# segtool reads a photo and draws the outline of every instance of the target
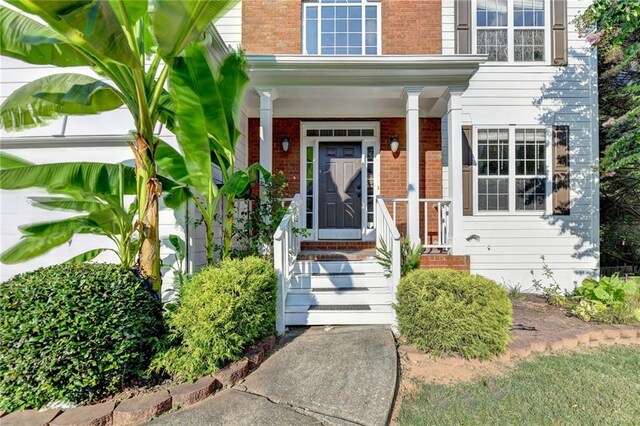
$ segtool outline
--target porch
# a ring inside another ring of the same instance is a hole
[[[434,56],[330,57],[288,56],[248,56],[253,89],[245,99],[245,109],[248,113],[248,162],[260,162],[268,171],[284,173],[288,183],[288,196],[293,198],[288,214],[274,237],[276,267],[280,276],[279,331],[287,324],[393,323],[395,317],[391,306],[395,299],[395,288],[400,278],[400,254],[401,234],[413,244],[422,243],[431,255],[445,256],[461,254],[461,229],[456,232],[456,224],[462,223],[462,131],[463,121],[460,98],[484,57],[438,55]],[[300,250],[304,246],[327,247],[336,242],[368,244],[369,254],[361,259],[331,259],[321,250]],[[385,269],[372,257],[388,251],[389,264]],[[294,231],[297,227],[309,230],[304,237]],[[427,260],[429,264],[442,264],[440,260]]]

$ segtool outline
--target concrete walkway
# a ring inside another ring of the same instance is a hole
[[[317,327],[304,330],[298,329],[284,337],[269,358],[242,383],[219,393],[198,404],[158,418],[151,425],[319,425],[323,424],[344,425],[386,425],[392,409],[397,377],[397,355],[393,335],[388,327],[374,326],[348,326],[328,329]]]

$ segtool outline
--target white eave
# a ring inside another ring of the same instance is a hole
[[[393,55],[371,56],[318,56],[296,55],[246,55],[252,87],[305,86],[407,86],[411,85],[424,86],[432,85],[443,86],[467,86],[469,80],[477,71],[480,65],[488,58],[484,55]]]

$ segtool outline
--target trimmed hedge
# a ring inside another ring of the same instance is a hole
[[[275,333],[277,276],[272,264],[258,257],[249,257],[239,260],[224,260],[217,265],[204,268],[180,289],[181,293],[177,306],[170,314],[167,319],[171,334],[171,347],[154,359],[153,368],[157,371],[163,370],[176,377],[190,379],[213,373],[228,362],[237,359],[246,347],[260,339]]]
[[[64,264],[47,267],[19,275],[0,285],[0,410],[11,411],[23,408],[38,408],[53,401],[78,402],[102,397],[119,390],[126,381],[144,373],[152,356],[152,350],[163,330],[160,304],[149,292],[143,283],[128,270],[117,265],[87,263],[78,265]]]
[[[395,306],[399,329],[402,335],[418,349],[435,355],[458,354],[466,358],[488,359],[505,351],[509,338],[509,330],[512,320],[512,307],[507,295],[507,290],[489,279],[459,271],[434,269],[413,271],[401,279],[397,292],[397,302]]]

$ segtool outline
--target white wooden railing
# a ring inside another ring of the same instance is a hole
[[[401,277],[401,247],[400,234],[396,226],[395,222],[391,217],[383,199],[378,196],[376,204],[376,218],[377,242],[378,248],[381,248],[383,242],[390,254],[391,259],[390,272],[391,276],[390,285],[390,291],[392,296],[392,300],[396,301],[396,289]]]
[[[301,233],[295,231],[301,227],[300,223],[302,203],[302,198],[300,194],[296,194],[290,203],[287,212],[280,223],[274,235],[274,249],[273,253],[274,257],[274,266],[278,276],[276,326],[278,334],[284,334],[285,328],[285,304],[288,290],[290,286],[293,266],[300,250],[301,237]]]
[[[451,199],[420,198],[419,201],[422,207],[423,214],[421,219],[423,222],[423,228],[422,243],[426,250],[439,249],[437,250],[447,251],[451,249],[451,216],[450,212],[451,206]],[[393,221],[397,224],[397,210],[398,204],[407,204],[408,198],[384,198],[383,201],[391,204]],[[430,228],[430,224],[429,219],[433,217],[435,214],[437,226]]]

